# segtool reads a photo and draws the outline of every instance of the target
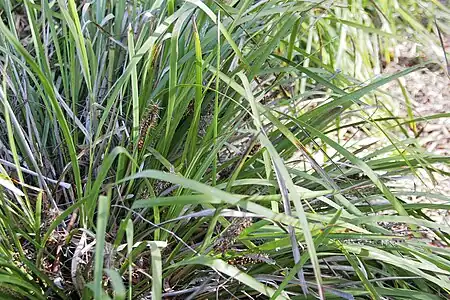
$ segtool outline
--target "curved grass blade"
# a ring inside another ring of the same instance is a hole
[[[228,264],[222,260],[204,256],[200,256],[187,260],[175,265],[194,265],[199,264],[204,265],[210,267],[235,279],[243,283],[249,287],[267,296],[267,297],[271,297],[276,291],[271,288],[262,284],[249,275],[245,273],[237,268]],[[284,295],[279,295],[274,299],[288,299],[290,298]]]

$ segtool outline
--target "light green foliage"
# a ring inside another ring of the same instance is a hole
[[[388,188],[392,176],[419,175],[425,169],[432,178],[450,158],[437,156],[417,146],[414,138],[419,123],[449,116],[445,113],[418,117],[409,109],[404,119],[393,112],[394,102],[380,86],[423,68],[425,62],[391,75],[380,75],[383,64],[394,57],[390,49],[402,40],[417,40],[442,56],[438,32],[449,33],[450,10],[439,1],[296,1],[292,0],[244,1],[197,0],[177,1],[30,1],[0,0],[0,298],[35,299],[79,297],[85,299],[164,299],[171,296],[194,299],[267,297],[273,299],[314,298],[437,299],[447,294],[450,287],[450,228],[430,221],[422,209],[449,209],[448,204],[406,203],[407,196],[418,195],[449,201],[444,195]],[[342,140],[347,128],[359,128],[383,141],[367,149]],[[409,235],[398,236],[382,223],[403,224]],[[421,236],[424,229],[436,236],[433,244]],[[370,205],[375,199],[385,200],[382,205]],[[407,105],[411,101],[403,88]]]

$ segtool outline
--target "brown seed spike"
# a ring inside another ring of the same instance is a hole
[[[244,218],[242,219],[234,219],[233,221],[227,229],[225,233],[224,232],[224,236],[226,235],[230,236],[234,238],[240,235],[244,229],[245,229],[250,226],[251,226],[252,222],[252,218]]]
[[[172,185],[170,182],[168,182],[160,180],[156,180],[154,184],[154,191],[156,195],[156,196],[160,196],[161,194],[162,193],[169,189]],[[169,196],[171,194],[170,192]]]
[[[138,150],[142,150],[144,146],[144,139],[142,138],[140,138],[138,142]]]
[[[159,106],[155,104],[153,106],[152,104],[144,115],[143,119],[140,125],[140,134],[138,142],[138,150],[142,150],[148,130],[155,127],[157,123],[157,121],[159,117],[158,112],[159,114]]]
[[[261,145],[260,143],[256,143],[252,148],[249,153],[250,157],[251,156],[255,154],[261,149]]]
[[[227,251],[234,242],[234,240],[230,240],[226,238],[220,238],[217,243],[215,247],[215,249],[216,251],[224,253],[226,251]]]
[[[236,257],[229,260],[228,259],[228,264],[233,265],[245,265],[263,263],[274,264],[274,261],[267,256],[269,255],[263,254],[247,254],[247,255]]]
[[[159,45],[154,46],[152,52],[152,58],[153,56],[152,64],[153,69],[156,66],[158,57],[161,49],[161,44],[157,44]]]
[[[230,248],[230,246],[234,244],[236,239],[244,230],[252,225],[252,218],[244,218],[240,219],[234,219],[230,225],[216,242],[215,249],[217,251],[224,252]]]
[[[186,117],[192,115],[194,112],[194,105],[195,105],[194,101],[190,101],[188,105],[186,111],[185,110],[184,117]]]

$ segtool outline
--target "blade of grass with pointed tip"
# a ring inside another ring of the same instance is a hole
[[[307,130],[324,141],[326,143],[332,147],[348,160],[363,171],[374,183],[387,198],[391,203],[393,207],[400,215],[407,216],[408,214],[405,210],[402,205],[383,182],[381,181],[379,177],[366,163],[355,156],[347,150],[331,139],[323,134],[315,128],[303,122],[298,121],[299,125],[303,126]]]
[[[199,264],[207,266],[215,269],[222,273],[226,274],[231,277],[241,282],[251,288],[267,296],[267,297],[271,297],[275,292],[273,289],[259,282],[249,275],[235,267],[228,264],[222,260],[208,257],[204,256],[199,256],[197,257],[183,261],[175,265],[172,265],[171,267],[179,265],[192,265]],[[290,299],[283,295],[279,295],[276,299]]]
[[[305,150],[305,156],[310,159],[310,155],[307,152],[304,146],[286,126],[283,125],[270,111],[266,109],[261,105],[259,105],[260,110],[263,111],[266,116],[281,132],[281,133],[287,137],[296,148],[300,151]],[[326,179],[329,185],[336,190],[339,189],[326,172],[316,163],[312,160],[310,164],[317,167],[313,168],[321,175],[323,179]],[[343,197],[338,197],[342,205],[351,212],[357,214],[362,214],[350,201]]]
[[[132,142],[137,143],[139,136],[140,110],[139,112],[139,99],[138,80],[137,69],[135,64],[131,69],[131,85],[132,107]],[[128,35],[127,33],[128,40],[128,45],[129,59],[132,60],[135,54],[134,39],[134,32],[130,24],[128,28]]]
[[[245,66],[249,65],[247,61],[247,60],[239,49],[239,48],[234,41],[232,37],[228,31],[224,26],[223,23],[221,23],[217,24],[217,17],[216,16],[210,8],[208,7],[202,2],[198,0],[185,0],[197,6],[206,13],[206,14],[214,23],[218,25],[219,29],[222,34],[226,39],[230,46]]]
[[[65,140],[67,144],[67,146],[71,160],[73,173],[76,186],[77,194],[81,196],[83,193],[81,182],[80,172],[77,155],[74,142],[66,119],[55,94],[55,90],[47,77],[36,63],[34,59],[6,27],[2,21],[0,21],[0,29],[2,33],[6,38],[24,58],[29,65],[31,70],[33,70],[38,76],[49,99],[53,109],[55,110],[56,116]]]
[[[352,265],[353,269],[371,296],[372,299],[377,299],[375,300],[381,299],[380,295],[379,295],[374,287],[369,281],[365,274],[364,273],[360,268],[355,260],[347,250],[342,245],[339,241],[335,241],[335,242],[337,246],[342,252],[347,259],[347,261]],[[357,256],[356,259],[358,259]]]
[[[170,43],[170,52],[169,85],[169,94],[168,101],[165,118],[166,125],[165,136],[165,146],[162,152],[163,155],[165,155],[169,149],[168,148],[172,139],[169,135],[171,132],[171,126],[174,110],[176,103],[176,99],[177,91],[176,87],[179,79],[178,76],[178,49],[179,37],[183,26],[186,20],[190,13],[190,11],[186,11],[176,21],[172,31]]]
[[[197,136],[198,128],[201,112],[201,108],[203,100],[203,68],[202,51],[201,42],[196,23],[196,19],[193,20],[194,36],[195,56],[196,60],[195,64],[196,76],[195,97],[194,102],[194,115],[193,120],[190,127],[186,142],[186,148],[185,152],[183,156],[188,158],[188,161],[191,161],[193,156],[195,152],[195,148],[197,145]]]
[[[346,244],[342,246],[348,251],[348,252],[363,256],[367,259],[372,259],[379,260],[407,271],[422,277],[424,279],[428,280],[433,283],[438,284],[447,289],[450,289],[450,284],[447,280],[443,280],[437,277],[430,274],[434,272],[440,274],[447,274],[449,273],[437,267],[431,267],[427,264],[415,261],[408,258],[404,258],[390,253],[381,249],[365,245]],[[425,270],[429,272],[425,272]]]
[[[267,208],[249,201],[245,201],[240,197],[215,188],[199,182],[197,181],[185,178],[178,175],[166,173],[161,171],[153,170],[145,170],[125,178],[115,184],[123,183],[130,180],[134,180],[138,178],[153,178],[169,182],[183,186],[184,188],[191,189],[210,196],[211,197],[219,199],[231,205],[237,205],[249,211],[263,216],[274,221],[280,222],[286,225],[291,225],[295,227],[300,227],[299,220],[281,213],[276,213]],[[314,220],[318,219],[323,220],[323,217],[312,215],[309,217]]]
[[[77,51],[78,56],[80,59],[83,75],[86,81],[87,86],[92,96],[92,87],[91,78],[89,70],[89,63],[85,40],[83,35],[79,18],[77,10],[77,6],[74,0],[68,0],[67,3],[68,7],[62,0],[58,0],[59,5],[62,14],[68,26],[76,45]]]
[[[291,269],[283,281],[279,286],[276,292],[271,298],[271,300],[275,299],[275,297],[279,295],[294,277],[306,262],[308,260],[309,254],[308,252],[304,252],[301,257],[300,261]],[[315,247],[319,247],[327,237],[339,219],[342,211],[338,210],[322,232],[316,237],[314,241]]]
[[[123,86],[127,81],[131,73],[134,66],[137,65],[147,52],[152,49],[158,39],[162,37],[167,30],[170,25],[177,21],[180,16],[184,15],[193,11],[193,9],[185,4],[183,4],[174,14],[167,18],[155,29],[153,33],[143,44],[136,53],[132,60],[131,60],[121,76],[117,80],[109,92],[104,96],[109,99],[106,106],[101,118],[99,124],[95,137],[97,139],[101,135],[102,131],[101,131],[111,109],[118,99],[117,98],[119,94],[122,90]]]
[[[321,116],[326,115],[328,111],[329,111],[338,106],[342,106],[344,110],[348,109],[349,107],[362,97],[366,95],[389,82],[423,68],[424,64],[420,64],[406,69],[388,76],[386,76],[373,82],[372,83],[357,90],[353,92],[344,94],[344,95],[332,101],[322,105],[317,108],[302,115],[301,118],[302,121],[313,120],[320,120]],[[311,77],[315,80],[317,78]],[[326,86],[329,86],[328,82]]]
[[[245,97],[252,107],[253,119],[256,127],[259,133],[259,139],[269,153],[274,166],[279,170],[281,179],[286,182],[286,186],[291,193],[291,197],[297,212],[298,217],[303,231],[313,267],[318,289],[320,299],[324,298],[323,293],[321,275],[319,264],[307,219],[298,193],[294,192],[295,188],[289,173],[286,168],[281,158],[269,140],[265,135],[255,100],[251,91],[249,83],[246,76],[242,73],[237,74],[242,81],[245,93]]]

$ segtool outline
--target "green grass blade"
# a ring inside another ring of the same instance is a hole
[[[160,248],[164,248],[166,245],[165,243],[157,242],[149,242],[151,250],[152,272],[152,299],[161,300],[162,298],[162,281],[163,283],[162,274],[162,261]]]
[[[107,221],[109,217],[110,203],[110,195],[106,196],[100,196],[98,200],[98,210],[96,234],[95,258],[94,265],[94,275],[93,290],[95,299],[99,299],[102,297],[103,291],[102,287],[103,275],[104,253],[105,249],[105,238],[107,227]]]
[[[243,272],[237,268],[233,266],[229,265],[222,260],[208,257],[204,256],[200,256],[181,262],[180,265],[191,265],[200,264],[208,266],[217,270],[243,283],[256,291],[257,291],[270,298],[276,291],[271,288],[262,284],[249,275]],[[279,295],[276,299],[289,299],[288,297],[283,295]]]
[[[126,296],[126,290],[121,277],[119,273],[117,271],[109,269],[104,269],[105,272],[109,277],[110,278],[114,293],[114,300],[125,300]]]

